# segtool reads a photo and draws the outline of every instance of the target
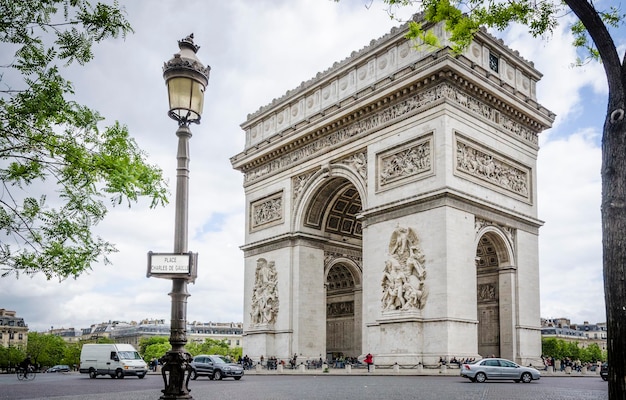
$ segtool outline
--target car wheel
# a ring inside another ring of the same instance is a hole
[[[487,379],[485,374],[481,372],[478,372],[475,377],[475,381],[479,383],[484,383],[486,380]]]
[[[603,381],[607,381],[608,380],[608,376],[601,376],[601,377]]]
[[[97,376],[97,374],[95,370],[91,369],[89,372],[89,376],[91,379],[95,379]]]
[[[190,375],[190,379],[192,380],[196,380],[198,377],[197,371],[196,370],[192,370]]]
[[[139,380],[140,379],[142,379],[146,376],[144,375],[138,375]]]
[[[239,380],[243,377],[240,376],[238,376],[233,378],[236,380]]]
[[[222,380],[223,376],[222,377],[222,372],[219,370],[215,370],[214,375],[214,379],[218,380]]]
[[[124,374],[122,370],[121,369],[117,369],[119,370],[116,370],[115,377],[118,379],[122,379],[124,378]]]
[[[532,381],[532,377],[530,373],[527,372],[522,374],[521,379],[524,383],[530,383]]]

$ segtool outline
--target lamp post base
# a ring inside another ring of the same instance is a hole
[[[190,379],[192,369],[190,365],[192,358],[190,354],[184,351],[170,351],[159,360],[163,365],[161,372],[164,381],[165,389],[162,390],[163,394],[159,400],[179,400],[183,399],[187,400],[193,399],[189,392],[188,383]]]

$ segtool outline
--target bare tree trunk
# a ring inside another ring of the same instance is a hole
[[[626,125],[625,112],[626,74],[626,62],[620,61],[614,42],[593,4],[587,0],[564,0],[584,25],[597,48],[605,70],[609,91],[607,113],[603,129],[602,148],[602,221],[604,286],[607,323],[607,344],[609,367],[609,400],[626,400]]]
[[[609,367],[609,400],[626,400],[626,276],[625,272],[626,264],[626,125],[624,117],[623,94],[620,101],[613,100],[609,94],[609,112],[604,126],[602,152],[602,221],[603,243],[603,264],[605,300],[607,323],[607,344]],[[621,103],[621,107],[610,107],[616,103]]]

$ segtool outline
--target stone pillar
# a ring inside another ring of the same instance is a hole
[[[393,371],[395,374],[399,374],[400,370],[400,368],[398,364],[396,362],[393,367]]]
[[[277,366],[277,373],[278,373],[282,374],[283,372],[283,365],[279,363]]]
[[[302,373],[304,373],[306,370],[306,366],[304,364],[300,364],[298,367],[298,371]]]
[[[352,368],[353,367],[349,364],[347,364],[346,363],[345,368],[347,374],[351,374]]]
[[[518,348],[515,340],[516,336],[515,325],[516,318],[515,313],[515,305],[517,304],[515,282],[515,274],[516,270],[514,266],[509,265],[499,269],[499,307],[500,329],[500,357],[511,360],[515,360]]]

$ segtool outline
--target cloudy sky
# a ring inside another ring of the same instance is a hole
[[[214,1],[196,0],[122,1],[135,32],[124,40],[113,40],[95,47],[96,59],[85,67],[69,67],[67,72],[75,87],[78,100],[101,112],[110,124],[117,120],[127,125],[141,147],[149,154],[149,161],[165,170],[173,197],[175,188],[176,123],[167,117],[167,99],[161,67],[178,50],[176,41],[193,32],[201,48],[197,57],[212,67],[202,124],[192,126],[189,226],[189,249],[199,253],[199,271],[196,283],[189,286],[188,321],[242,322],[243,318],[243,254],[239,248],[244,242],[244,196],[241,173],[232,169],[228,158],[243,150],[245,136],[239,126],[253,112],[361,48],[399,24],[390,19],[380,1],[360,0],[244,0]],[[605,321],[602,282],[600,203],[600,139],[606,101],[606,80],[600,65],[591,64],[578,68],[570,67],[576,56],[567,32],[558,31],[546,41],[532,39],[521,29],[512,28],[500,36],[545,75],[536,90],[541,103],[558,115],[553,128],[541,134],[538,168],[539,218],[546,222],[540,231],[541,315],[546,318],[566,317],[577,323]],[[77,280],[47,281],[42,277],[0,278],[0,307],[16,311],[33,330],[67,327],[84,328],[94,323],[112,320],[170,319],[170,280],[146,278],[147,251],[166,252],[173,251],[174,197],[170,206],[150,211],[144,202],[129,208],[116,206],[97,230],[102,237],[117,244],[120,253],[112,255],[113,266],[98,265]],[[400,16],[410,15],[407,9]]]

